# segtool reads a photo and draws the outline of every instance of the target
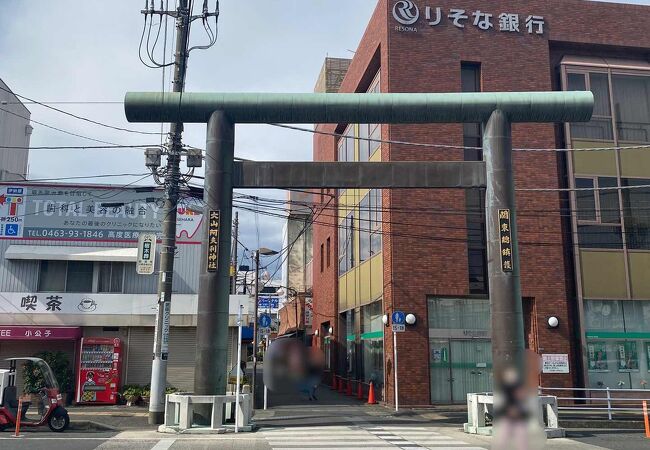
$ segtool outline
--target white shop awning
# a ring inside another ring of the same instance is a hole
[[[10,245],[6,251],[4,257],[9,260],[54,260],[77,261],[104,261],[127,262],[137,262],[137,248],[92,247],[54,246],[24,245]]]

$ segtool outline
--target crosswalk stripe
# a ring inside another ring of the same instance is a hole
[[[392,445],[370,446],[362,446],[356,445],[358,446],[338,447],[325,446],[317,447],[273,447],[273,450],[294,450],[298,449],[319,450],[330,450],[334,448],[337,450],[353,450],[373,448],[396,448]]]
[[[302,439],[283,438],[275,439],[267,439],[268,442],[273,443],[293,442],[300,443],[314,443],[314,444],[322,442],[323,443],[336,443],[334,442],[344,443],[348,442],[355,441],[355,439],[348,439],[330,438],[320,437],[322,438]],[[382,441],[379,439],[373,438],[370,436],[360,436],[359,438],[364,441],[376,443]]]
[[[395,448],[406,450],[428,449],[433,450],[447,449],[470,450],[484,450],[483,448],[472,446],[465,442],[443,434],[431,427],[421,426],[380,426],[368,424],[370,426],[357,426],[291,427],[267,429],[260,430],[260,433],[273,450],[368,450],[373,448],[382,449]]]

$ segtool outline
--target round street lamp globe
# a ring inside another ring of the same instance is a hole
[[[389,318],[387,314],[384,314],[382,317],[382,321],[384,325],[387,325],[389,321]]]
[[[553,316],[548,319],[548,323],[549,327],[553,328],[557,328],[559,324],[559,320],[557,317]]]
[[[408,315],[407,313],[405,320],[408,325],[414,325],[416,322],[416,316],[413,314],[409,313]]]

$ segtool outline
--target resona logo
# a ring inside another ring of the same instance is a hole
[[[396,2],[393,8],[393,15],[396,21],[403,25],[412,25],[418,21],[419,17],[419,10],[417,6],[410,0],[401,0]]]

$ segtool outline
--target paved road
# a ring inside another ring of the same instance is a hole
[[[572,439],[582,443],[589,444],[603,448],[618,450],[645,450],[650,449],[650,439],[646,438],[644,431],[612,430],[604,430],[568,430],[567,435]]]
[[[322,450],[415,449],[427,449],[456,448],[465,450],[490,448],[491,438],[468,435],[461,432],[458,417],[447,417],[440,412],[420,413],[406,411],[396,417],[392,410],[376,405],[367,405],[353,398],[332,392],[328,389],[319,389],[318,402],[310,402],[291,392],[269,396],[270,408],[266,411],[258,410],[255,419],[260,428],[258,432],[207,436],[187,435],[161,435],[144,424],[147,412],[120,408],[106,410],[74,409],[73,420],[86,420],[105,421],[120,426],[132,420],[134,426],[120,432],[100,432],[70,431],[58,434],[45,429],[25,431],[22,438],[13,438],[9,432],[0,433],[0,450],[93,450],[142,449],[146,450],[187,449],[204,449],[213,448],[239,450]],[[604,448],[619,450],[638,450],[650,448],[650,440],[646,440],[642,432],[619,432],[607,430],[570,431],[569,439],[547,441],[546,450],[596,450]],[[137,415],[129,419],[128,414]]]
[[[436,426],[429,421],[403,420],[385,420],[381,417],[372,418],[350,417],[345,420],[346,424],[326,425],[314,425],[315,417],[306,425],[281,425],[281,423],[294,418],[276,416],[277,421],[265,420],[274,424],[265,426],[255,433],[205,436],[190,436],[162,435],[153,431],[132,431],[95,433],[81,432],[52,433],[48,431],[25,431],[22,438],[13,438],[10,432],[0,433],[0,449],[16,450],[94,450],[141,449],[145,450],[190,449],[204,449],[213,448],[239,450],[323,450],[327,449],[342,450],[395,449],[450,449],[476,450],[490,448],[491,438],[466,435],[455,426]],[[646,439],[642,432],[621,432],[607,430],[571,431],[568,439],[547,441],[545,449],[592,450],[603,449],[638,450],[650,448],[650,440]]]

